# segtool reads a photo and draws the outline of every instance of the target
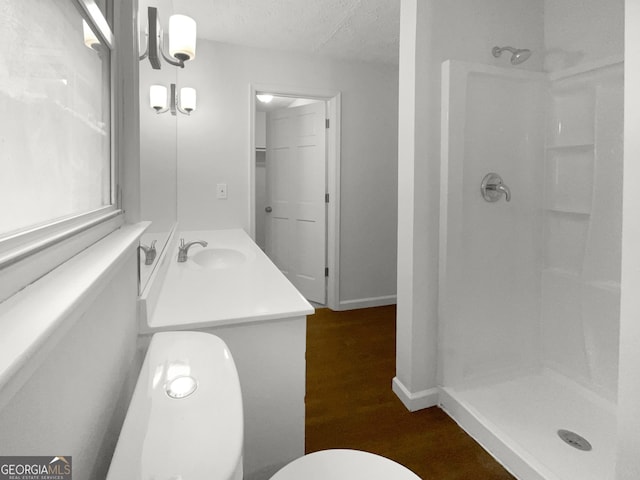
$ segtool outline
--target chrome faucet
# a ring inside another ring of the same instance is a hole
[[[507,202],[511,201],[511,190],[503,182],[502,178],[497,173],[488,173],[483,179],[481,185],[481,193],[484,199],[488,202],[495,202],[499,200],[503,193]]]
[[[199,244],[203,247],[207,247],[208,243],[205,241],[196,241],[190,242],[185,244],[185,240],[181,238],[179,248],[178,257],[177,261],[182,263],[187,261],[188,255],[188,251],[191,246],[195,244]]]
[[[138,248],[144,252],[145,256],[145,265],[151,265],[154,261],[157,253],[155,245],[157,240],[153,240],[150,246],[148,247],[143,244],[139,244]]]
[[[508,203],[511,199],[511,193],[509,187],[503,184],[499,184],[494,187],[496,191],[504,193],[505,197],[505,199]]]

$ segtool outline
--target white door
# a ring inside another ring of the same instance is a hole
[[[322,304],[326,301],[325,273],[326,257],[326,205],[325,201],[326,183],[326,150],[325,101],[267,113],[266,194],[265,250],[268,256],[307,299]]]

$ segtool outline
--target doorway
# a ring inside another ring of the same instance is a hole
[[[296,90],[255,85],[251,89],[251,137],[250,160],[251,190],[251,234],[256,242],[285,275],[309,301],[335,309],[338,305],[339,251],[339,122],[340,93]],[[269,95],[268,103],[258,100],[257,95]]]

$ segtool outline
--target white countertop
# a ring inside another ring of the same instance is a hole
[[[310,315],[315,310],[282,273],[242,229],[228,230],[196,231],[181,231],[178,236],[188,242],[202,240],[208,242],[207,248],[215,256],[215,249],[233,250],[234,258],[240,256],[245,259],[240,263],[228,266],[216,263],[214,267],[204,267],[196,263],[198,253],[205,249],[198,244],[190,247],[188,260],[182,264],[177,262],[177,245],[171,253],[170,263],[155,310],[148,322],[147,331],[175,329],[190,329]]]

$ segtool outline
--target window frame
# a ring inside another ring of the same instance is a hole
[[[91,211],[51,220],[45,223],[29,227],[0,237],[0,276],[4,278],[0,286],[0,303],[44,275],[84,249],[118,228],[124,223],[120,184],[120,157],[117,146],[119,112],[116,98],[118,81],[117,52],[114,33],[101,9],[94,0],[65,0],[71,2],[77,9],[80,15],[94,30],[110,54],[109,66],[110,150],[110,204]],[[107,0],[106,11],[113,12],[113,0]]]

